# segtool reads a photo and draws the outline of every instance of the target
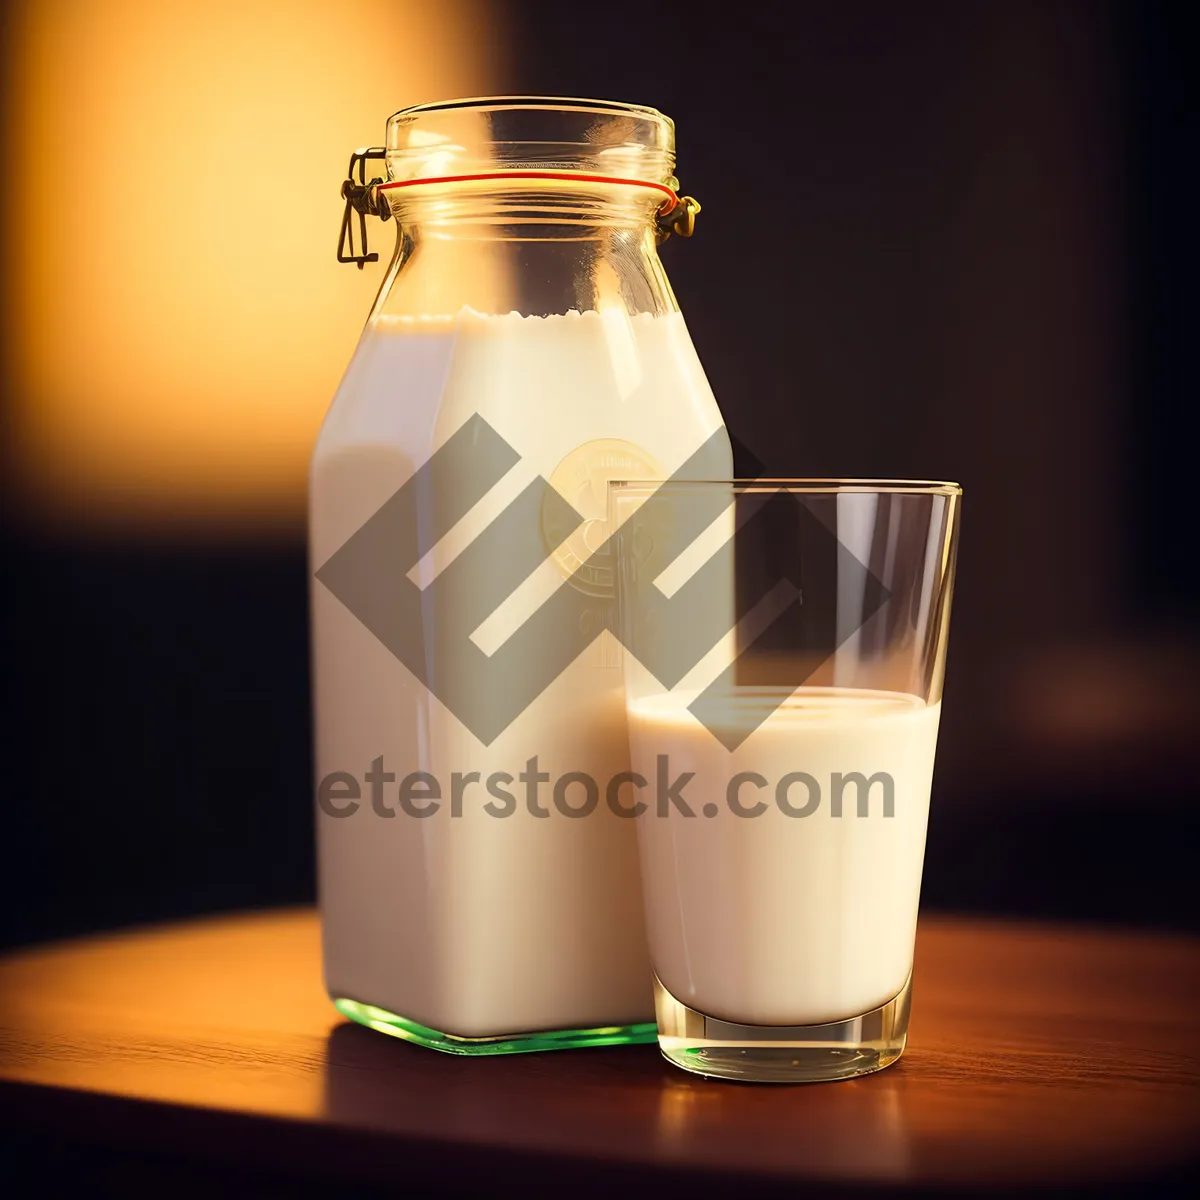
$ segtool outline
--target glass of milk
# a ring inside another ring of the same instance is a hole
[[[877,1070],[899,1059],[907,1038],[914,943],[954,573],[961,490],[950,483],[861,480],[641,482],[612,483],[610,499],[631,758],[624,805],[636,821],[648,944],[654,972],[659,1045],[667,1059],[694,1073],[732,1079],[787,1082],[844,1079]]]

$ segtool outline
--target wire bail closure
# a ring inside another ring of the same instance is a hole
[[[355,264],[361,271],[365,263],[378,261],[378,253],[368,253],[367,214],[387,221],[393,215],[384,190],[430,183],[446,183],[485,179],[538,178],[586,182],[599,182],[656,188],[668,197],[655,213],[655,237],[660,246],[672,234],[686,238],[693,236],[696,216],[701,210],[700,203],[690,196],[679,196],[672,186],[639,180],[579,175],[564,172],[542,171],[509,171],[436,179],[387,182],[381,176],[366,180],[366,160],[386,158],[386,148],[370,147],[352,152],[347,178],[342,182],[341,191],[345,204],[339,238],[337,257],[339,262]],[[358,213],[360,254],[355,253],[353,213]]]
[[[366,215],[374,215],[386,222],[391,216],[390,204],[378,189],[385,179],[376,176],[367,182],[365,164],[368,159],[385,159],[386,151],[385,147],[369,147],[352,152],[347,176],[341,187],[341,194],[346,201],[340,231],[337,256],[339,262],[356,264],[361,272],[365,263],[378,261],[379,253],[368,253]],[[360,253],[355,255],[353,215],[356,211],[358,215]],[[357,166],[358,179],[354,175]]]
[[[689,238],[693,235],[695,227],[695,219],[701,210],[701,205],[692,196],[677,196],[674,205],[665,209],[660,209],[656,215],[656,231],[657,241],[661,244],[673,233],[680,237]]]

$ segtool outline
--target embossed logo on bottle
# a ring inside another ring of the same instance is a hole
[[[598,439],[579,446],[563,458],[550,476],[549,483],[585,520],[573,530],[559,526],[549,505],[542,510],[542,533],[545,546],[559,570],[582,592],[597,597],[611,597],[614,591],[613,567],[609,554],[596,554],[604,548],[610,533],[607,523],[608,485],[612,480],[662,478],[662,470],[650,454],[633,443],[617,439]]]

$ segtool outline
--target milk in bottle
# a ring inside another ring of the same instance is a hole
[[[315,445],[310,478],[310,538],[319,875],[326,986],[341,1010],[355,1019],[442,1050],[488,1053],[654,1037],[652,979],[643,929],[635,823],[613,811],[608,785],[629,767],[629,742],[611,614],[613,573],[605,555],[607,482],[615,478],[663,478],[681,470],[728,479],[733,467],[722,420],[657,254],[675,200],[673,126],[653,109],[589,101],[498,99],[404,109],[387,122],[386,181],[372,193],[398,225],[397,254]]]

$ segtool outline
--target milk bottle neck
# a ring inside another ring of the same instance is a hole
[[[452,316],[464,308],[487,314],[543,316],[573,311],[612,310],[659,315],[679,310],[658,254],[655,216],[664,199],[656,190],[634,187],[549,185],[540,180],[535,187],[450,185],[394,190],[387,195],[397,227],[396,251],[371,315]]]

